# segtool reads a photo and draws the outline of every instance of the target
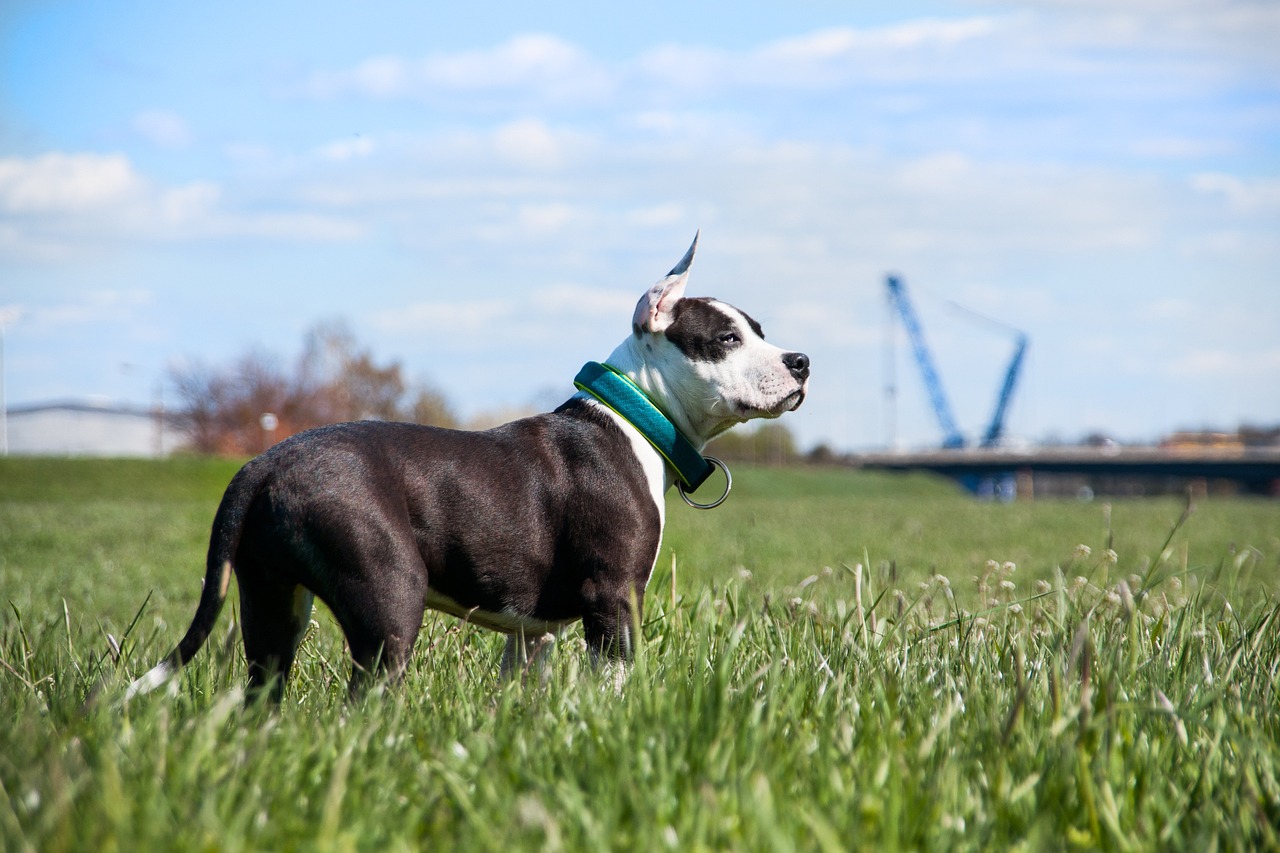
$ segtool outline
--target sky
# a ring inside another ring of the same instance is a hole
[[[377,358],[440,390],[463,417],[555,403],[585,360],[604,358],[627,333],[634,301],[678,260],[701,229],[688,294],[716,296],[749,312],[776,344],[811,355],[810,398],[785,421],[805,447],[823,443],[842,451],[938,445],[943,439],[903,334],[888,312],[885,275],[905,281],[962,432],[976,438],[990,419],[1018,329],[1031,341],[1006,426],[1020,441],[1076,440],[1097,431],[1124,441],[1151,441],[1174,430],[1280,424],[1280,50],[1280,3],[1266,0],[1045,0],[1041,2],[830,2],[612,5],[567,3],[7,2],[0,8],[0,317],[4,330],[4,391],[9,406],[70,399],[175,404],[170,374],[195,364],[222,366],[255,349],[291,363],[315,325],[341,319]]]

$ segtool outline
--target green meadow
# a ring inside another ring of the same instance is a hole
[[[348,663],[340,632],[320,607],[281,708],[245,707],[234,591],[214,637],[171,688],[123,704],[124,686],[168,652],[187,626],[199,594],[209,523],[235,463],[184,457],[164,462],[0,459],[0,850],[213,850],[1197,850],[1280,850],[1280,502],[1241,498],[982,504],[931,478],[882,476],[833,468],[736,468],[734,494],[717,510],[701,513],[669,500],[667,535],[645,598],[642,645],[623,692],[590,668],[577,631],[564,635],[545,675],[505,684],[496,679],[502,638],[429,613],[406,680],[354,704],[345,701]]]

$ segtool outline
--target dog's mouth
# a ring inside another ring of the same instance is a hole
[[[797,410],[805,400],[807,392],[807,383],[806,383],[790,394],[780,402],[777,408],[778,414]]]
[[[788,412],[798,409],[805,399],[807,392],[807,382],[771,406],[757,406],[739,402],[736,407],[743,419],[762,418],[776,418]]]

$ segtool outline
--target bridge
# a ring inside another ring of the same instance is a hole
[[[1026,483],[1033,474],[1064,474],[1091,477],[1168,477],[1199,481],[1224,480],[1233,482],[1245,493],[1280,497],[1280,448],[1170,450],[1161,448],[1082,447],[1032,449],[1027,451],[998,449],[960,449],[899,453],[878,453],[854,456],[851,461],[855,467],[871,470],[898,471],[928,471],[949,477],[972,488],[974,483],[1008,481],[1011,477]]]

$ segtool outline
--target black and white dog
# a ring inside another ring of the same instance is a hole
[[[559,409],[479,433],[401,423],[359,422],[323,427],[293,436],[243,466],[227,488],[213,522],[204,586],[192,624],[172,654],[129,687],[129,697],[160,685],[193,656],[206,640],[223,605],[233,571],[239,587],[242,632],[252,694],[266,689],[278,700],[310,619],[314,596],[327,603],[343,630],[354,662],[349,689],[356,695],[376,672],[395,678],[403,672],[429,607],[509,635],[502,668],[509,671],[556,633],[580,618],[592,657],[624,661],[631,655],[630,635],[659,549],[664,521],[664,493],[674,483],[687,484],[681,461],[623,402],[615,402],[588,382]],[[798,407],[807,393],[809,357],[765,343],[760,324],[727,303],[683,296],[697,237],[681,262],[638,300],[630,334],[598,372],[633,394],[695,459],[708,440],[746,419],[775,417]]]

